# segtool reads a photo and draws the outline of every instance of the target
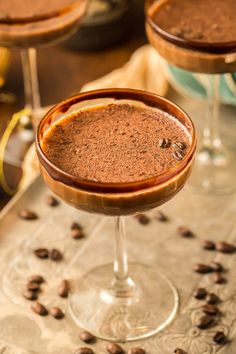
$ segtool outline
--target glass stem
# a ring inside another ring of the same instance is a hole
[[[205,125],[203,133],[203,148],[213,151],[220,148],[222,144],[219,131],[219,124],[220,102],[219,97],[220,79],[220,75],[209,75],[207,93],[207,108],[205,120]]]
[[[132,296],[134,291],[135,285],[131,278],[129,277],[128,262],[126,247],[125,226],[125,222],[124,218],[119,216],[115,218],[115,238],[114,261],[114,278],[112,283],[112,287],[115,293],[116,297],[128,298]]]
[[[21,52],[21,57],[23,73],[24,84],[25,100],[25,108],[29,109],[33,112],[39,109],[41,105],[40,104],[40,100],[38,80],[37,63],[37,56],[36,49],[34,48],[29,48],[27,49],[22,49]]]

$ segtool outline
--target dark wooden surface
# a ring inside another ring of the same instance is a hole
[[[44,106],[53,104],[63,99],[80,91],[80,89],[85,83],[98,78],[123,65],[129,58],[135,49],[146,42],[142,21],[123,41],[107,49],[83,52],[78,50],[73,50],[64,44],[49,47],[38,50],[38,66],[40,90],[42,103]],[[0,139],[7,124],[13,113],[23,108],[24,104],[24,100],[23,83],[21,67],[20,56],[18,51],[12,51],[11,56],[11,62],[7,77],[6,83],[3,89],[15,94],[17,100],[12,104],[6,104],[0,103]],[[26,149],[20,141],[16,131],[8,145],[5,172],[9,185],[15,185],[20,178],[21,174],[21,163]],[[0,189],[0,208],[5,205],[9,198]]]

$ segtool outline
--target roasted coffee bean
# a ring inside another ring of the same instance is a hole
[[[202,248],[206,250],[215,250],[215,243],[209,240],[204,240],[202,243]]]
[[[223,284],[227,282],[226,278],[223,276],[221,272],[217,272],[213,275],[213,279],[214,283],[219,284]]]
[[[18,216],[19,214],[19,217],[25,220],[34,220],[38,219],[38,217],[36,213],[28,209],[24,209],[20,211],[19,210]]]
[[[143,348],[137,347],[133,348],[128,350],[128,354],[146,354],[146,352]]]
[[[178,150],[177,150],[173,152],[173,156],[176,160],[181,161],[183,158],[185,154],[184,151]]]
[[[79,348],[73,353],[76,354],[94,354],[94,352],[91,348],[85,347],[81,348]]]
[[[226,336],[223,332],[219,331],[214,335],[213,340],[214,342],[218,344],[222,344],[226,342]]]
[[[220,298],[215,294],[213,293],[209,293],[206,298],[207,303],[210,304],[214,305],[220,302]]]
[[[139,222],[139,223],[143,225],[148,225],[146,224],[150,223],[150,219],[147,215],[143,214],[139,214],[135,215],[135,216]]]
[[[43,259],[47,259],[49,256],[49,250],[45,248],[39,248],[35,250],[34,249],[34,253],[38,258]]]
[[[190,354],[185,351],[179,348],[178,348],[176,349],[175,349],[174,353],[177,354]]]
[[[107,346],[107,351],[111,354],[123,354],[124,352],[120,345],[119,345],[115,343],[109,343]]]
[[[77,239],[81,239],[85,237],[85,235],[81,229],[73,229],[72,228],[71,233],[72,238]]]
[[[220,312],[217,306],[216,306],[212,304],[206,304],[208,305],[204,305],[202,308],[203,312],[209,315],[214,316],[219,315],[220,313]]]
[[[52,316],[56,319],[60,319],[64,318],[64,314],[60,308],[58,307],[52,307],[50,310],[50,312],[51,316]]]
[[[76,230],[74,229],[81,230],[82,230],[82,226],[78,223],[77,222],[73,222],[71,226],[71,230]]]
[[[33,282],[28,282],[26,286],[27,290],[34,291],[39,291],[40,289],[40,284]]]
[[[206,289],[203,288],[199,288],[195,290],[194,293],[194,297],[199,300],[205,299],[207,295],[207,293]]]
[[[213,271],[211,267],[211,266],[203,264],[196,264],[194,267],[194,271],[201,274],[205,274],[209,273]]]
[[[168,148],[170,147],[172,143],[170,139],[166,138],[162,138],[164,139],[160,139],[159,142],[159,147],[162,148]]]
[[[179,226],[177,230],[179,234],[183,237],[188,238],[194,237],[194,234],[188,227],[184,226]]]
[[[198,324],[196,324],[199,329],[206,329],[210,327],[214,322],[214,318],[211,316],[206,314],[206,315],[203,316],[199,318],[198,322],[196,323]]]
[[[157,211],[155,215],[156,219],[161,222],[167,222],[169,220],[167,216],[162,212],[161,211]]]
[[[178,150],[185,150],[187,148],[187,144],[184,142],[175,142],[174,144],[173,142],[173,147]]]
[[[236,249],[235,246],[226,242],[218,242],[216,245],[216,250],[223,253],[229,254],[234,253]]]
[[[68,297],[68,296],[70,289],[70,285],[68,281],[69,280],[63,280],[60,285],[58,290],[58,294],[59,296],[64,298]]]
[[[179,37],[184,38],[185,32],[184,34],[184,30],[176,27],[174,27],[170,30],[171,34],[173,34],[175,36]]]
[[[62,254],[59,250],[55,249],[52,249],[50,253],[50,256],[51,260],[55,261],[57,262],[62,260],[63,259],[63,255]]]
[[[210,264],[211,268],[212,266],[213,271],[219,272],[223,272],[224,270],[224,268],[222,264],[217,262],[213,262],[211,263]]]
[[[82,341],[86,343],[90,343],[95,342],[96,339],[94,335],[87,331],[82,331],[84,332],[81,332],[79,336]]]
[[[31,309],[37,314],[41,316],[45,316],[48,315],[48,311],[46,307],[40,303],[38,302],[36,302],[32,304]]]
[[[45,282],[44,278],[42,276],[38,275],[34,275],[32,276],[27,280],[31,283],[32,282],[34,283],[41,284]]]
[[[28,300],[33,301],[37,300],[38,296],[38,293],[35,291],[29,290],[25,290],[23,293],[24,298]]]
[[[48,196],[46,200],[47,205],[52,206],[50,207],[55,207],[59,205],[59,201],[54,197],[52,196]]]

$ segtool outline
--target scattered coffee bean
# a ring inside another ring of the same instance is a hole
[[[34,283],[41,284],[45,282],[44,278],[42,276],[38,275],[34,275],[32,276],[28,279],[29,283],[33,282]]]
[[[45,316],[48,315],[48,311],[45,306],[38,302],[36,302],[32,304],[31,309],[37,314],[41,316]]]
[[[202,248],[206,250],[215,250],[215,246],[216,247],[214,242],[208,240],[204,240],[202,244]]]
[[[173,142],[173,147],[178,150],[185,150],[187,148],[187,144],[184,142],[175,142],[174,144]]]
[[[219,272],[223,272],[224,270],[224,268],[222,264],[217,262],[213,262],[211,263],[210,264],[210,265],[213,270],[214,271]]]
[[[219,284],[223,284],[227,282],[226,278],[223,276],[221,272],[217,272],[213,275],[213,279],[214,283]]]
[[[177,354],[189,354],[187,352],[179,348],[178,348],[176,349],[175,349],[174,353]]]
[[[47,259],[49,257],[49,253],[48,249],[44,248],[39,248],[35,250],[34,249],[34,253],[38,258],[43,259]]]
[[[219,331],[214,335],[213,340],[214,342],[218,344],[222,344],[226,341],[226,337],[224,333],[220,331]]]
[[[94,354],[94,352],[91,348],[85,347],[81,348],[79,348],[73,353],[76,354]]]
[[[71,226],[71,230],[76,230],[74,229],[81,230],[82,230],[82,226],[78,223],[77,222],[73,222]]]
[[[178,150],[177,150],[173,152],[173,156],[176,160],[181,161],[183,158],[185,154],[184,151]]]
[[[24,209],[20,211],[19,210],[18,216],[19,214],[19,217],[25,220],[34,220],[38,219],[38,217],[36,213],[28,209]]]
[[[156,219],[161,222],[167,222],[169,220],[167,216],[162,212],[161,211],[157,211],[155,215]]]
[[[96,342],[95,341],[96,339],[94,335],[89,332],[85,331],[82,331],[84,332],[81,332],[79,336],[82,341],[86,343]]]
[[[50,310],[50,314],[56,319],[60,319],[64,318],[64,314],[60,308],[58,307],[52,307]]]
[[[38,293],[35,291],[29,290],[25,290],[23,293],[24,298],[28,300],[33,301],[37,300],[38,296]]]
[[[213,293],[209,293],[207,296],[206,300],[208,304],[210,304],[214,305],[220,302],[220,298],[215,294]]]
[[[52,196],[48,196],[46,200],[47,205],[52,206],[50,207],[55,207],[59,205],[59,201],[54,197]]]
[[[164,139],[160,139],[159,142],[159,147],[162,148],[168,148],[170,147],[172,143],[170,139],[166,138],[162,138]]]
[[[179,234],[183,237],[188,238],[194,237],[194,234],[188,227],[184,226],[179,226],[177,230]]]
[[[81,229],[73,229],[72,228],[71,233],[72,238],[77,239],[81,239],[85,237],[85,235]]]
[[[197,323],[198,324],[196,324],[199,329],[206,329],[210,327],[214,322],[214,318],[212,316],[208,315],[203,315],[205,316],[200,317]]]
[[[202,308],[203,312],[209,315],[214,316],[219,315],[220,313],[220,312],[217,306],[216,306],[212,304],[206,304],[208,305],[204,305]]]
[[[128,350],[128,354],[146,354],[146,351],[142,348],[136,347]]]
[[[55,261],[57,262],[62,260],[63,259],[63,255],[62,254],[59,250],[55,249],[52,249],[50,253],[50,256],[51,260]]]
[[[111,354],[123,354],[124,352],[120,345],[119,345],[115,343],[109,343],[107,346],[107,351]]]
[[[68,297],[68,296],[70,289],[70,285],[68,281],[69,280],[63,280],[60,285],[58,290],[58,294],[59,296],[64,298]]]
[[[206,289],[203,288],[199,288],[195,290],[194,293],[194,297],[199,300],[205,299],[207,295],[207,293]]]
[[[218,242],[216,245],[216,250],[223,253],[229,254],[234,253],[236,249],[235,246],[226,242]]]
[[[35,291],[35,292],[40,290],[40,284],[33,282],[28,282],[26,286],[27,290],[34,291]]]
[[[148,216],[144,214],[139,214],[135,215],[135,216],[139,222],[139,223],[143,225],[148,225],[146,224],[150,223],[150,220]]]
[[[201,274],[205,274],[209,273],[213,271],[211,267],[211,266],[203,264],[196,264],[194,267],[194,271]]]

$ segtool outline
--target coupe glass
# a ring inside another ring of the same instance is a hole
[[[220,80],[220,74],[236,71],[236,42],[224,43],[210,43],[187,40],[170,33],[160,28],[153,18],[153,14],[157,8],[166,2],[166,0],[146,0],[146,30],[150,42],[164,59],[176,66],[191,72],[197,72],[205,74],[207,84],[207,107],[204,117],[203,137],[199,147],[192,176],[190,180],[191,185],[199,191],[208,194],[224,194],[229,193],[235,190],[236,184],[235,176],[236,170],[236,155],[234,150],[222,142],[219,126],[220,110],[219,88]]]
[[[22,124],[32,124],[32,118],[40,112],[40,98],[38,82],[36,52],[36,47],[37,47],[62,40],[74,32],[78,25],[81,18],[85,13],[89,0],[76,0],[64,8],[60,8],[55,11],[47,10],[45,0],[45,10],[43,14],[21,18],[0,17],[0,46],[20,49],[21,53],[21,59],[23,72],[25,99],[25,106],[27,114],[22,120]],[[20,4],[11,0],[12,2],[12,8]]]
[[[124,89],[108,89],[83,93],[62,102],[51,109],[40,122],[37,133],[36,146],[41,172],[45,182],[54,193],[63,200],[74,207],[92,213],[99,213],[114,218],[114,232],[115,244],[113,265],[105,265],[92,270],[81,279],[76,280],[77,286],[70,298],[70,310],[73,318],[78,325],[91,332],[97,337],[112,341],[125,341],[136,340],[147,337],[165,328],[174,319],[178,306],[178,293],[171,281],[163,274],[147,265],[135,263],[128,266],[127,253],[125,243],[125,216],[148,210],[156,207],[171,199],[184,186],[185,182],[191,171],[196,143],[194,126],[187,114],[174,104],[163,98],[148,92]],[[138,106],[159,108],[175,116],[186,127],[191,137],[191,145],[189,151],[181,162],[175,167],[158,176],[137,182],[123,183],[103,183],[77,178],[61,170],[49,161],[43,151],[42,146],[46,134],[57,121],[66,116],[86,108],[95,108],[100,105],[106,105],[111,103],[120,104],[125,103]]]

